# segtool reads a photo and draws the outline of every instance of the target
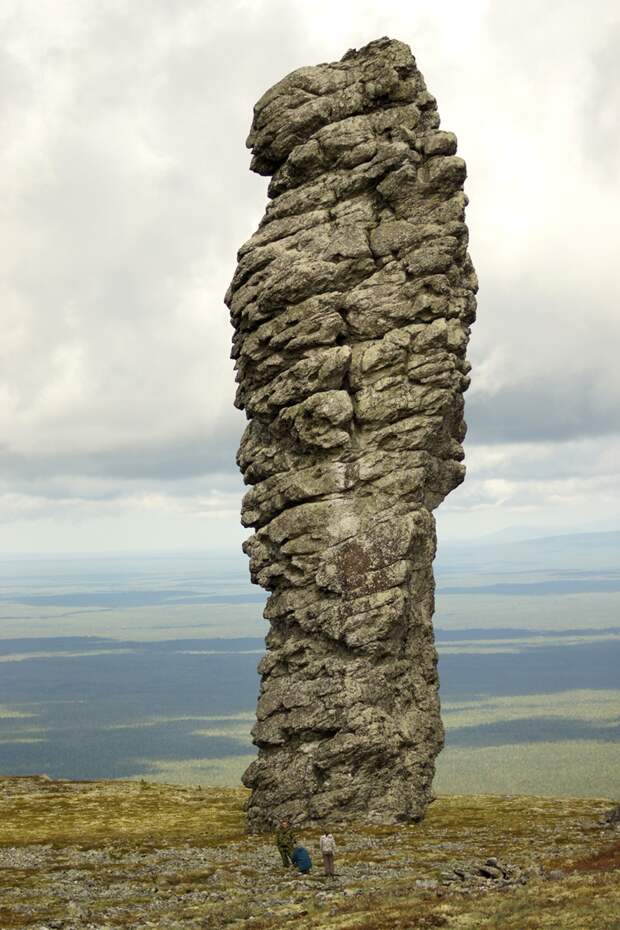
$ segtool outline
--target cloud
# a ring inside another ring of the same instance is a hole
[[[571,442],[586,450],[574,467],[616,456],[620,384],[614,349],[620,342],[614,202],[619,194],[617,97],[620,32],[612,0],[587,10],[581,2],[519,4],[403,2],[268,0],[182,0],[96,3],[92,0],[8,1],[0,14],[4,40],[0,55],[0,172],[9,179],[0,234],[0,294],[4,321],[0,355],[0,472],[6,515],[78,512],[106,520],[110,512],[146,513],[148,500],[197,508],[212,493],[241,494],[233,457],[245,419],[233,409],[234,382],[229,353],[231,331],[222,298],[234,268],[236,251],[257,225],[264,209],[267,181],[250,174],[245,142],[254,103],[269,86],[295,67],[338,58],[347,50],[386,33],[409,42],[439,106],[445,128],[456,131],[469,171],[471,250],[481,281],[479,316],[472,335],[473,382],[467,399],[469,478],[454,507],[512,499],[541,508],[558,497],[550,481],[569,482],[565,452]],[[481,467],[475,449],[501,453]]]
[[[616,362],[616,347],[620,342],[620,319],[615,310],[620,295],[611,270],[614,264],[610,239],[604,232],[599,248],[591,248],[588,230],[596,226],[595,210],[580,227],[584,239],[582,255],[568,255],[561,240],[575,234],[567,221],[546,230],[547,246],[537,243],[538,232],[532,231],[532,254],[524,258],[519,271],[501,274],[488,255],[486,259],[487,284],[481,287],[478,321],[473,328],[470,356],[472,364],[472,387],[466,398],[466,414],[472,442],[555,441],[620,433],[620,371]],[[607,250],[606,262],[600,261],[603,250]],[[485,267],[480,270],[484,282]]]
[[[0,469],[5,480],[16,482],[22,480],[26,482],[52,480],[58,477],[94,476],[104,480],[121,480],[125,479],[144,480],[178,481],[210,474],[237,473],[234,464],[239,435],[238,425],[242,417],[232,417],[230,421],[220,420],[205,429],[187,435],[171,433],[160,439],[146,435],[125,438],[107,437],[108,447],[98,448],[95,442],[89,446],[79,445],[70,435],[63,449],[40,449],[35,457],[0,446]]]
[[[3,66],[10,78],[5,87],[5,106],[10,112],[11,144],[5,146],[0,164],[15,180],[4,237],[6,331],[2,354],[4,380],[0,388],[0,425],[13,461],[23,460],[32,469],[73,455],[76,468],[85,454],[109,473],[116,455],[121,473],[128,458],[142,456],[153,468],[152,447],[159,446],[164,472],[176,449],[198,444],[243,429],[242,417],[234,417],[232,367],[229,357],[231,331],[222,298],[234,267],[236,249],[257,223],[262,207],[264,183],[252,184],[244,142],[263,58],[293,26],[283,4],[267,43],[257,33],[258,21],[217,3],[156,4],[60,5],[60,17],[55,5],[16,8],[8,23],[9,43]],[[203,471],[222,462],[220,452],[205,455]],[[17,88],[30,105],[19,109],[10,105]],[[233,36],[242,50],[236,63],[229,54]]]
[[[467,445],[467,477],[464,483],[447,498],[437,513],[439,539],[448,540],[455,538],[467,539],[474,535],[492,532],[502,527],[526,525],[533,535],[561,532],[565,529],[587,531],[616,529],[620,509],[620,486],[617,479],[620,456],[620,437],[602,436],[561,442],[532,442],[494,443],[486,445]]]
[[[49,493],[39,495],[15,493],[0,495],[0,510],[3,522],[48,519],[82,523],[91,519],[113,518],[120,513],[151,515],[191,515],[196,518],[204,518],[218,520],[236,518],[239,507],[239,495],[237,490],[232,492],[210,487],[202,494],[195,488],[187,495],[157,492],[143,488],[135,493],[127,493],[117,489],[113,495],[102,495],[97,497],[92,488],[80,485],[70,494],[54,496]]]
[[[534,477],[538,480],[566,479],[613,478],[617,470],[618,458],[620,454],[620,437],[605,437],[583,439],[556,443],[517,443],[474,445],[468,449],[468,470],[479,479],[490,480],[500,474],[510,481],[525,481]]]
[[[610,179],[617,181],[620,170],[620,127],[617,117],[620,107],[620,24],[616,16],[615,20],[600,38],[589,54],[591,72],[587,102],[582,111],[584,159],[592,160],[599,167],[603,184]]]
[[[467,399],[466,415],[471,437],[476,443],[537,442],[553,442],[611,434],[617,436],[620,432],[620,393],[616,371],[610,367],[592,371],[583,367],[578,355],[574,361],[569,357],[566,361],[566,367],[558,372],[538,369],[528,373],[528,366],[506,383],[500,375],[497,382],[473,392]],[[506,367],[510,370],[511,362],[505,358]]]

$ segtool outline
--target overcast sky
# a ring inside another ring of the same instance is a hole
[[[349,49],[386,34],[409,43],[438,105],[443,127],[458,134],[460,154],[467,160],[471,253],[480,278],[479,313],[471,344],[472,386],[466,398],[468,478],[439,509],[439,527],[444,540],[508,527],[613,529],[620,514],[620,346],[618,217],[620,213],[620,8],[616,0],[402,0],[312,0],[4,0],[0,9],[0,171],[2,176],[0,395],[0,551],[59,551],[236,546],[246,533],[237,524],[242,485],[233,459],[245,418],[232,407],[231,331],[222,298],[234,269],[236,249],[253,233],[265,206],[267,180],[251,174],[245,142],[254,103],[269,86],[297,67],[338,59]]]

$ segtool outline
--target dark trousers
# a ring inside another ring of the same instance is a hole
[[[289,856],[290,850],[282,846],[278,846],[279,851],[282,859],[283,866],[287,867],[291,864],[290,855]]]
[[[322,854],[325,874],[329,876],[334,876],[334,852],[323,852]]]

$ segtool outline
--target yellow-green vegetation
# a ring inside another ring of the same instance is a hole
[[[98,655],[115,655],[128,654],[136,650],[126,648],[110,649],[100,649],[95,649],[76,651],[36,651],[16,653],[12,653],[4,655],[0,655],[0,663],[25,661],[33,659],[62,658],[75,658]]]
[[[545,648],[552,646],[560,646],[564,647],[587,644],[593,642],[599,643],[609,641],[616,642],[620,639],[620,635],[612,632],[594,636],[590,634],[583,634],[568,636],[564,635],[560,636],[547,635],[543,637],[531,637],[527,636],[494,638],[491,631],[488,639],[477,638],[472,640],[462,639],[456,642],[440,643],[438,647],[440,655],[469,654],[493,654],[510,653],[519,654],[525,646],[530,649]]]
[[[620,723],[620,689],[576,689],[550,694],[536,694],[500,696],[469,701],[442,701],[442,716],[446,728],[461,726],[478,726],[497,722],[523,718],[560,717],[568,720],[593,721],[600,725],[614,725]]]
[[[149,767],[148,777],[152,782],[169,783],[184,785],[208,784],[214,786],[223,787],[239,784],[243,772],[256,758],[255,753],[231,756],[212,759],[203,759],[161,760],[153,759],[135,760]],[[249,743],[249,738],[245,741]]]
[[[19,711],[12,708],[0,705],[0,719],[17,718],[31,718],[35,716],[33,713],[28,713]]]
[[[283,869],[272,837],[244,834],[245,789],[166,785],[143,781],[58,782],[42,778],[0,778],[0,930],[32,930],[43,927],[177,930],[233,927],[272,930],[290,925],[305,930],[413,930],[438,927],[477,930],[620,930],[619,833],[601,825],[600,818],[613,804],[608,800],[478,796],[439,797],[431,806],[423,824],[374,828],[362,822],[342,830],[332,825],[338,845],[335,881],[325,878],[318,862],[318,830],[301,831],[300,839],[310,850],[316,865],[308,878]],[[475,867],[490,856],[509,864],[516,878],[513,882],[481,877]],[[467,879],[456,879],[452,870],[461,868]]]
[[[446,795],[456,791],[505,793],[530,792],[535,784],[537,793],[553,796],[604,796],[617,789],[620,767],[620,745],[609,738],[523,742],[502,742],[495,746],[450,746],[450,730],[476,728],[523,720],[556,721],[560,724],[590,723],[602,734],[620,724],[620,689],[579,689],[547,694],[509,695],[469,701],[442,702],[442,715],[448,735],[448,744],[437,760],[436,788]]]
[[[165,723],[195,721],[205,724],[204,729],[194,731],[207,733],[212,736],[215,729],[227,736],[238,731],[245,736],[249,735],[251,727],[256,719],[255,713],[249,712],[221,715],[187,715],[167,716],[161,715],[149,717],[134,722],[110,725],[107,729],[117,730],[122,729],[135,729],[158,726]],[[213,723],[217,724],[216,728],[211,728]]]
[[[242,809],[247,792],[243,788],[207,789],[166,786],[144,781],[110,781],[76,782],[23,777],[19,778],[0,778],[0,786],[4,796],[0,798],[0,845],[21,846],[44,843],[59,846],[78,845],[84,849],[125,840],[149,847],[178,842],[194,842],[209,846],[238,838],[243,820]]]
[[[39,609],[17,603],[0,604],[0,621],[3,638],[22,638],[26,624],[29,637],[57,636],[61,628],[63,636],[84,636],[111,637],[128,642],[174,640],[228,636],[234,627],[236,636],[256,636],[261,607],[258,603],[159,605],[151,605],[143,607],[73,609],[68,611],[66,606],[45,606],[45,617]],[[155,588],[155,578],[149,580],[149,586]],[[60,589],[54,588],[56,594],[62,593]]]
[[[585,627],[592,630],[600,630],[617,627],[620,594],[616,592],[601,592],[548,594],[538,601],[529,595],[515,594],[508,597],[504,594],[448,593],[440,590],[437,595],[434,625],[436,629],[447,628],[452,630],[473,628],[488,629],[491,637],[499,628],[539,631],[541,627],[541,615],[544,610],[544,627],[546,631],[581,630]]]
[[[568,796],[607,795],[619,784],[620,760],[620,744],[598,740],[517,743],[486,747],[450,747],[443,750],[437,761],[436,789],[441,792],[492,790],[499,793],[516,792],[526,793],[534,784],[540,794],[550,796],[564,795]]]

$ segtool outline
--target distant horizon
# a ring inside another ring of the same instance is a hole
[[[222,561],[239,558],[247,563],[247,558],[242,551],[241,544],[237,547],[229,545],[216,547],[212,544],[206,544],[202,547],[197,545],[185,546],[148,548],[148,547],[96,549],[0,550],[0,562],[24,558],[40,559],[55,558],[88,559],[92,558],[113,559],[125,556],[145,556],[164,559],[176,555],[214,561]],[[458,545],[484,542],[505,544],[572,536],[612,535],[620,533],[620,526],[613,527],[591,524],[587,527],[569,526],[540,526],[512,524],[496,530],[477,534],[461,535],[437,533],[438,549],[443,545]]]

